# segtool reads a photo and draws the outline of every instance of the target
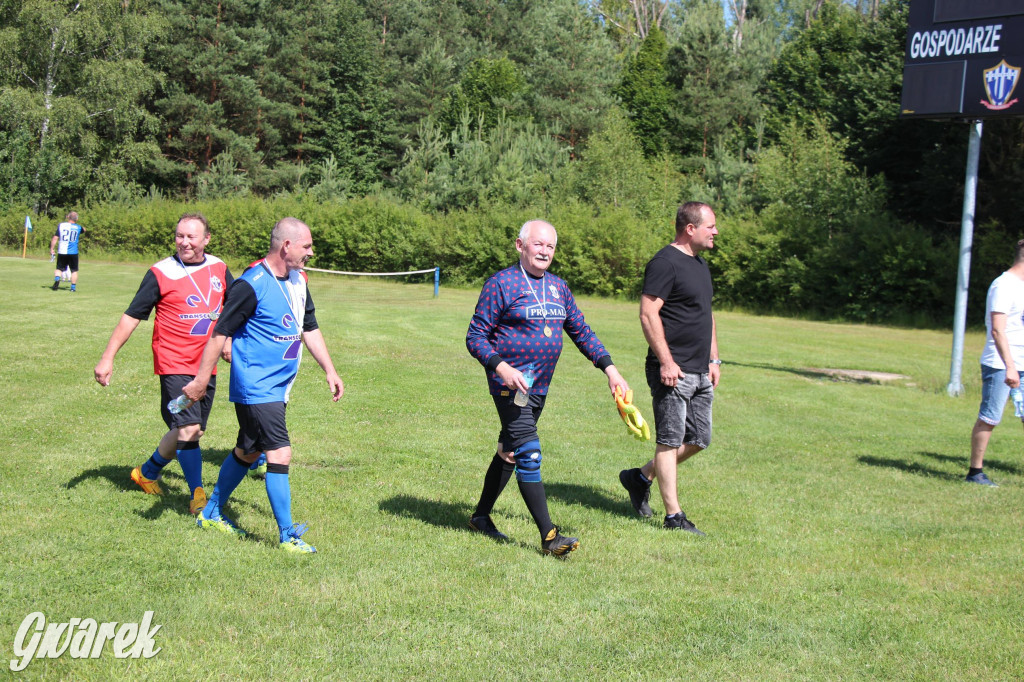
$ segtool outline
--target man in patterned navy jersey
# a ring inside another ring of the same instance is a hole
[[[177,224],[175,234],[176,255],[163,259],[148,270],[133,300],[116,327],[94,372],[95,380],[103,386],[109,385],[115,356],[137,327],[156,308],[152,345],[154,362],[154,373],[161,377],[161,414],[168,428],[149,460],[131,471],[131,478],[146,494],[163,494],[157,480],[164,466],[177,457],[190,491],[190,512],[196,515],[208,501],[202,485],[202,461],[199,441],[206,428],[216,385],[211,378],[210,390],[203,400],[174,415],[167,410],[167,403],[180,395],[182,387],[194,378],[206,343],[223,303],[225,292],[232,281],[232,275],[223,261],[204,252],[210,236],[207,220],[200,213],[182,215]]]
[[[199,527],[241,536],[246,534],[220,512],[261,451],[267,453],[266,491],[279,529],[279,547],[289,552],[312,553],[317,550],[300,538],[307,527],[292,523],[289,472],[292,450],[285,419],[286,404],[300,363],[303,342],[324,371],[334,402],[342,397],[344,386],[334,367],[315,316],[315,309],[301,269],[313,254],[312,239],[308,225],[294,218],[283,218],[272,229],[269,252],[263,260],[242,274],[231,288],[222,315],[206,347],[196,379],[183,388],[183,393],[193,400],[202,399],[220,351],[232,337],[232,361],[229,398],[235,405],[239,428],[234,453],[223,462],[214,491],[196,520]]]
[[[515,243],[520,259],[516,264],[495,274],[485,283],[468,330],[466,342],[470,353],[486,368],[489,387],[501,424],[497,451],[486,473],[481,497],[469,524],[474,529],[496,539],[507,538],[494,525],[489,515],[514,469],[521,494],[540,531],[543,553],[563,556],[576,549],[579,543],[577,538],[562,536],[549,517],[545,491],[540,475],[541,451],[536,424],[544,407],[547,393],[562,347],[563,329],[580,351],[607,375],[609,388],[613,392],[619,386],[625,394],[628,386],[598,338],[586,323],[565,280],[547,272],[551,264],[557,241],[555,229],[548,222],[533,220],[524,224]],[[530,392],[526,407],[515,406],[514,397],[517,391]],[[536,375],[532,387],[528,386],[523,374],[530,364]]]

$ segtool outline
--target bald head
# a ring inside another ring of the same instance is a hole
[[[270,247],[265,261],[276,276],[284,276],[287,271],[302,269],[313,255],[313,245],[310,228],[303,222],[291,216],[280,220],[276,223],[271,232]]]
[[[278,249],[283,245],[285,241],[300,241],[304,236],[310,232],[308,227],[304,222],[292,217],[287,217],[278,221],[272,230],[270,249],[274,250]]]

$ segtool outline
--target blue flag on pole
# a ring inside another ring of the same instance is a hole
[[[32,224],[29,216],[27,215],[26,214],[25,223],[25,227],[28,232],[32,232]]]

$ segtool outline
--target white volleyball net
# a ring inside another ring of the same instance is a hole
[[[321,299],[327,298],[349,306],[368,305],[374,306],[383,303],[400,303],[432,300],[440,296],[440,275],[439,268],[393,272],[355,272],[331,270],[307,267],[305,271],[309,279],[309,284],[315,304],[319,307]]]

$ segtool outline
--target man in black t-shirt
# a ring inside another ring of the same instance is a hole
[[[708,264],[699,254],[714,247],[714,238],[718,233],[715,214],[709,205],[690,201],[677,210],[675,240],[656,254],[646,266],[641,301],[641,324],[649,346],[646,364],[647,380],[652,392],[656,439],[655,457],[642,467],[620,471],[620,481],[629,493],[631,502],[638,513],[646,517],[652,516],[649,500],[651,482],[657,477],[666,512],[664,527],[703,535],[681,510],[677,496],[676,473],[677,465],[710,445],[714,388],[719,383],[720,369],[715,324],[711,306],[713,290]]]

